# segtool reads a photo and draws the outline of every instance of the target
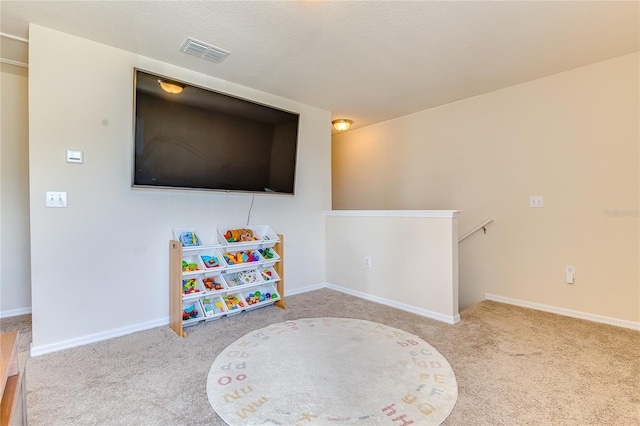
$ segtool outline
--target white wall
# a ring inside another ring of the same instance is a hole
[[[452,324],[459,322],[458,285],[458,240],[457,223],[458,212],[454,211],[332,211],[327,214],[327,276],[330,286],[351,294]],[[365,267],[365,257],[371,258],[371,268]]]
[[[459,227],[461,235],[488,218],[495,218],[486,235],[476,234],[461,244],[459,254],[461,308],[483,299],[486,293],[505,298],[587,314],[601,320],[640,329],[639,218],[639,54],[634,53],[356,130],[334,136],[332,144],[333,209],[461,209]],[[575,284],[565,284],[564,265],[575,265],[577,272]],[[528,207],[530,195],[544,195],[544,207],[536,210]]]
[[[132,152],[132,130],[133,68],[137,67],[300,113],[296,196],[257,195],[251,214],[251,224],[268,224],[277,232],[285,235],[285,267],[286,285],[289,290],[325,282],[325,210],[330,208],[330,118],[329,112],[103,45],[31,24],[29,58],[31,232],[33,311],[33,354],[41,353],[167,323],[169,309],[168,268],[168,245],[173,227],[192,226],[201,231],[204,240],[213,240],[217,225],[242,225],[246,222],[252,195],[131,189]],[[44,195],[47,190],[68,192],[68,209],[44,209]],[[66,148],[84,150],[85,164],[68,164],[64,158]]]
[[[0,124],[0,285],[0,317],[30,313],[31,307],[29,214],[28,137],[28,82],[26,69],[2,63],[0,75],[0,109],[1,113]]]

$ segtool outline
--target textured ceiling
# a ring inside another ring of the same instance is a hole
[[[479,1],[268,1],[81,1],[2,1],[0,5],[0,32],[27,38],[29,22],[93,40],[240,84],[332,111],[332,118],[344,117],[353,119],[355,128],[393,118],[636,51],[639,47],[639,1],[499,1],[495,2]],[[189,36],[230,51],[231,55],[220,65],[177,51]],[[2,37],[2,58],[27,62],[25,45]]]

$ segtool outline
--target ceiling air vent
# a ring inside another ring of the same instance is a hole
[[[182,51],[216,63],[220,63],[231,53],[225,50],[203,42],[192,38],[187,38],[185,42],[180,49]]]

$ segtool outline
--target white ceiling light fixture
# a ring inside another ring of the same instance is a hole
[[[348,130],[353,122],[352,120],[346,119],[337,119],[332,121],[332,123],[335,129],[339,131],[344,131]]]
[[[231,52],[198,40],[188,37],[179,50],[216,63],[221,63]]]
[[[160,79],[157,80],[161,88],[166,92],[172,94],[178,94],[182,92],[185,86],[182,84],[166,80]]]

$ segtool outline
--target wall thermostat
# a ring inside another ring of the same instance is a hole
[[[83,151],[79,150],[66,150],[66,161],[70,163],[83,163]]]

